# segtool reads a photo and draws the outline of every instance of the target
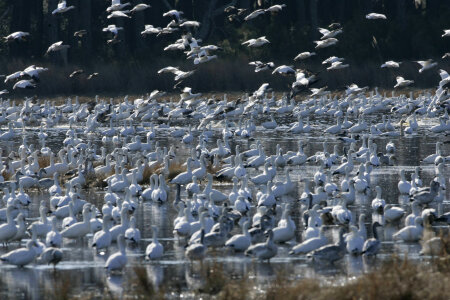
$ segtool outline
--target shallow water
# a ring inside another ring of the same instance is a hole
[[[117,250],[116,244],[105,254],[98,255],[90,247],[92,235],[80,241],[65,241],[63,246],[64,258],[54,269],[50,266],[32,265],[22,268],[0,264],[0,298],[42,299],[49,293],[54,293],[55,287],[63,279],[67,279],[71,287],[80,292],[104,293],[106,286],[115,296],[120,296],[124,285],[128,284],[127,280],[133,272],[133,267],[143,266],[155,286],[167,282],[177,292],[187,292],[201,285],[201,278],[197,275],[196,266],[189,263],[184,256],[184,243],[173,237],[173,221],[177,213],[171,203],[175,194],[172,188],[169,198],[169,202],[161,206],[150,202],[141,202],[136,212],[137,226],[141,230],[142,240],[137,247],[129,246],[127,250],[129,259],[127,269],[123,275],[108,276],[104,270],[104,264],[109,254]],[[335,265],[327,265],[312,263],[304,256],[289,256],[288,251],[300,240],[304,225],[301,217],[303,208],[294,200],[304,191],[304,183],[299,179],[312,178],[318,166],[307,164],[300,167],[292,167],[291,178],[298,186],[298,193],[282,200],[294,202],[293,217],[297,227],[296,240],[284,245],[279,246],[278,255],[272,259],[270,264],[256,262],[241,254],[234,254],[221,249],[209,253],[206,260],[219,262],[230,276],[240,278],[246,274],[263,285],[281,271],[295,278],[304,278],[337,279],[360,274],[371,270],[382,261],[390,258],[392,254],[406,254],[414,261],[422,261],[418,254],[421,248],[419,243],[392,243],[391,236],[399,227],[385,227],[380,239],[383,241],[380,253],[375,260],[368,260],[364,258],[347,256]],[[435,142],[450,138],[419,131],[418,135],[392,138],[379,137],[374,139],[378,146],[379,151],[384,149],[387,142],[391,140],[395,142],[398,165],[374,168],[371,177],[371,186],[381,185],[383,191],[383,197],[387,203],[399,204],[410,213],[409,200],[399,196],[397,186],[400,169],[406,169],[408,179],[419,161],[428,155],[435,152]],[[257,139],[261,140],[265,148],[266,154],[275,154],[277,143],[286,151],[297,151],[298,139],[302,140],[306,143],[305,154],[310,155],[322,150],[322,143],[327,140],[330,151],[336,143],[341,152],[344,144],[331,135],[323,134],[323,130],[335,121],[320,118],[320,122],[311,119],[312,124],[316,126],[311,134],[291,135],[281,128],[268,132],[259,128],[251,140],[237,138],[230,144],[233,149],[238,142],[244,151]],[[146,247],[151,241],[150,225],[157,225],[159,229],[159,238],[165,249],[164,257],[156,262],[144,262],[143,255]],[[379,220],[380,216],[372,214],[370,204],[375,195],[373,190],[369,196],[358,195],[354,205],[350,206],[355,221],[361,213],[366,213],[366,226],[368,230],[373,218]],[[189,153],[189,147],[182,144],[179,139],[170,138],[167,130],[160,130],[157,139],[162,146],[175,145],[178,161],[183,162]],[[26,213],[29,219],[37,219],[40,200],[49,200],[49,195],[44,191],[34,191],[29,193],[33,200]],[[48,145],[54,153],[59,150],[67,128],[63,126],[49,129]],[[104,190],[93,189],[88,191],[82,191],[82,197],[102,209]],[[435,165],[421,165],[421,177],[425,185],[435,176]],[[11,151],[16,151],[22,140],[18,139],[12,143],[0,142],[4,156]],[[450,189],[446,189],[445,201],[441,205],[431,204],[441,213],[450,210]],[[27,132],[29,143],[38,144],[37,131],[30,128]],[[213,148],[222,134],[218,127],[213,138],[208,143],[208,148]],[[79,135],[96,144],[101,145],[101,136]],[[337,237],[337,229],[332,227],[325,233],[332,239]],[[0,255],[18,247],[16,244],[0,248]],[[231,191],[230,183],[214,186],[221,191]],[[277,119],[278,124],[288,125],[295,120],[291,118]],[[276,180],[284,180],[284,170],[278,169]],[[445,179],[449,179],[450,169],[445,168]],[[444,154],[449,155],[449,149],[444,146]],[[107,144],[108,151],[114,148],[112,144]],[[240,232],[241,228],[234,228],[233,233]],[[426,123],[423,127],[431,127],[433,123]],[[249,170],[251,174],[256,174],[256,170]],[[375,120],[381,116],[370,116]]]

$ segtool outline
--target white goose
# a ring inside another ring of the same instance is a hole
[[[83,216],[83,221],[75,223],[66,228],[61,232],[61,236],[64,238],[75,239],[82,238],[91,232],[90,227],[90,204],[89,206],[88,204],[84,206],[82,214]]]
[[[242,234],[236,234],[226,241],[225,246],[231,248],[236,252],[243,251],[247,250],[247,249],[251,244],[251,239],[250,235],[248,231],[249,223],[250,225],[249,221],[245,221],[243,225],[243,230]]]
[[[126,266],[127,262],[127,258],[125,246],[125,239],[122,233],[117,238],[117,242],[119,250],[119,251],[111,255],[107,260],[105,265],[105,269],[109,272],[114,271],[120,271]]]
[[[34,244],[33,240],[29,240],[26,245],[26,248],[20,248],[7,253],[0,256],[0,259],[2,262],[22,267],[32,262],[36,257],[36,253],[34,249],[33,250]]]
[[[146,249],[145,254],[146,259],[153,260],[158,259],[162,257],[164,253],[164,249],[162,244],[158,241],[157,237],[158,233],[158,228],[154,225],[150,228],[152,228],[153,237],[152,239],[152,243],[149,244]]]

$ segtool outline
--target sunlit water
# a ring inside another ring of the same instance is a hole
[[[0,264],[0,298],[40,299],[60,288],[55,284],[65,278],[75,292],[88,292],[99,295],[107,290],[119,297],[135,266],[143,266],[154,285],[168,284],[175,292],[185,292],[195,289],[201,285],[201,280],[196,271],[196,266],[189,263],[184,256],[184,243],[175,239],[173,233],[173,220],[177,213],[171,203],[175,195],[173,187],[167,204],[161,206],[150,202],[140,202],[139,207],[136,211],[137,224],[143,238],[137,247],[128,247],[127,252],[129,258],[128,266],[123,275],[108,276],[103,268],[108,255],[117,251],[117,246],[113,245],[106,254],[98,254],[90,247],[92,236],[76,241],[65,240],[63,246],[64,260],[55,267],[35,264],[22,268]],[[318,167],[309,163],[300,167],[292,167],[291,179],[298,184],[298,193],[282,200],[294,203],[293,218],[297,226],[296,240],[284,245],[280,245],[277,256],[272,259],[270,264],[257,262],[241,254],[234,254],[221,249],[209,252],[206,260],[219,262],[230,277],[239,278],[245,275],[253,279],[262,286],[280,271],[294,278],[319,278],[323,280],[330,278],[338,279],[357,275],[368,271],[393,254],[405,254],[414,261],[424,260],[419,255],[420,243],[395,243],[391,241],[392,234],[400,227],[385,227],[380,239],[383,241],[380,253],[375,260],[367,260],[361,257],[348,256],[334,265],[325,265],[310,262],[305,256],[288,256],[289,249],[300,241],[303,228],[302,209],[296,200],[304,189],[304,183],[299,179],[312,178]],[[366,214],[366,224],[368,231],[373,218],[380,220],[381,216],[373,215],[370,204],[375,195],[373,188],[379,184],[383,190],[383,197],[387,203],[398,204],[410,213],[409,198],[399,197],[397,186],[400,170],[405,169],[409,180],[409,175],[424,157],[435,152],[435,141],[449,141],[448,137],[430,134],[427,130],[412,136],[390,138],[386,137],[375,138],[379,151],[383,151],[387,142],[391,140],[396,144],[398,165],[374,168],[371,177],[372,193],[366,196],[358,195],[354,205],[350,206],[355,221],[361,213]],[[328,141],[330,151],[336,143],[341,151],[344,145],[333,136],[323,134],[323,130],[335,122],[322,119],[319,121],[311,120],[315,130],[310,134],[293,135],[285,132],[293,118],[276,119],[280,127],[276,131],[257,130],[252,139],[235,138],[230,144],[233,150],[236,143],[241,143],[241,150],[246,150],[257,139],[261,140],[265,148],[266,154],[274,154],[279,143],[284,151],[297,151],[299,138],[307,145],[305,152],[308,156],[322,150],[322,141]],[[164,257],[156,262],[146,262],[143,257],[146,246],[151,242],[150,225],[158,225],[160,238],[165,250]],[[190,149],[178,139],[171,138],[166,130],[159,130],[157,139],[162,146],[176,146],[177,160],[184,162]],[[47,145],[56,153],[59,149],[68,127],[62,127],[48,129]],[[29,191],[34,201],[25,212],[30,220],[35,220],[39,215],[38,211],[40,200],[49,200],[49,195],[44,191]],[[104,190],[94,189],[82,192],[82,197],[100,208],[103,203]],[[421,175],[425,185],[435,176],[435,165],[421,165]],[[1,142],[3,157],[11,151],[16,151],[21,142],[20,137],[12,143]],[[449,197],[450,189],[446,189],[445,201],[440,205],[432,204],[440,213],[448,211],[450,207]],[[37,130],[29,128],[27,132],[29,143],[37,144]],[[216,129],[214,139],[209,140],[208,149],[215,148],[217,138],[221,138],[221,128]],[[102,136],[80,134],[81,137],[92,141],[100,146]],[[332,240],[337,238],[337,228],[330,228],[325,232]],[[0,255],[19,246],[14,244],[0,248]],[[214,187],[223,191],[231,191],[231,184],[222,184]],[[276,180],[284,180],[284,170],[278,169]],[[421,130],[431,127],[434,123],[426,121]],[[444,176],[448,181],[449,171],[446,167]],[[232,233],[240,233],[241,229],[236,226]],[[444,145],[444,154],[449,155],[448,147]],[[375,120],[381,119],[380,116],[370,116]],[[109,143],[106,147],[110,150],[114,147]],[[253,175],[256,170],[249,170]],[[141,132],[143,138],[146,132]]]

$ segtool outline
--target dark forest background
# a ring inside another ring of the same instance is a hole
[[[155,72],[162,67],[169,65],[177,66],[184,70],[198,69],[196,73],[182,84],[199,91],[252,91],[265,81],[278,90],[287,90],[293,80],[268,73],[255,74],[248,62],[253,60],[274,61],[277,65],[282,64],[304,67],[320,73],[321,85],[327,85],[332,89],[339,89],[353,82],[363,86],[392,88],[395,83],[395,76],[400,74],[409,79],[414,79],[418,88],[436,86],[438,79],[438,69],[418,74],[419,65],[411,61],[433,58],[438,61],[441,68],[448,69],[449,63],[442,59],[443,54],[450,51],[450,38],[442,38],[443,29],[450,28],[450,0],[307,0],[261,1],[266,9],[269,5],[285,3],[287,7],[277,14],[267,14],[245,23],[229,22],[223,9],[230,4],[248,9],[247,14],[259,7],[257,0],[129,0],[133,6],[139,3],[151,4],[151,8],[133,15],[131,19],[107,19],[106,9],[112,2],[105,0],[68,0],[67,5],[73,5],[77,8],[55,17],[50,13],[56,8],[58,0],[0,0],[0,37],[16,31],[31,32],[26,42],[0,43],[0,74],[8,74],[22,69],[31,64],[48,67],[49,71],[43,74],[41,82],[35,91],[22,93],[34,93],[39,95],[108,94],[145,93],[157,89],[171,91],[174,77],[168,74],[159,75]],[[224,48],[218,53],[219,59],[197,66],[187,60],[181,51],[163,51],[164,47],[180,38],[181,32],[166,35],[141,37],[145,23],[164,28],[170,19],[161,15],[171,9],[183,10],[185,19],[201,21],[200,28],[193,35],[203,40],[202,45],[214,44]],[[316,51],[318,55],[302,63],[294,62],[293,58],[299,53],[305,51],[314,51],[314,41],[321,37],[316,27],[325,27],[334,22],[342,23],[344,33],[338,36],[339,42],[336,46]],[[332,55],[344,57],[351,68],[332,72],[324,71],[320,61]],[[112,37],[101,30],[109,24],[125,27],[119,34],[122,43],[109,45],[105,42]],[[250,49],[241,45],[242,41],[266,35],[271,43],[257,49]],[[44,56],[49,45],[60,40],[72,47],[68,51]],[[87,73],[98,72],[99,76],[88,82],[84,76],[74,79],[67,77],[71,72],[81,68]],[[390,59],[405,62],[398,71],[379,69],[382,62]],[[371,12],[384,13],[389,20],[366,20],[365,15]],[[88,34],[81,39],[74,37],[73,32],[86,29]],[[1,82],[0,89],[12,87]]]

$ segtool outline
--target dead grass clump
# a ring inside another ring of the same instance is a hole
[[[294,281],[290,280],[283,275],[278,275],[276,279],[268,288],[267,291],[260,299],[316,299],[320,300],[337,299],[366,299],[370,300],[381,299],[445,299],[450,292],[450,286],[447,284],[450,279],[450,258],[440,258],[438,262],[430,265],[418,264],[411,263],[407,259],[403,260],[394,257],[391,261],[386,262],[378,269],[363,275],[352,281],[347,282],[341,285],[321,285],[317,279],[306,279],[298,281]]]
[[[55,274],[53,278],[52,283],[49,287],[46,287],[46,292],[45,294],[49,299],[66,300],[74,298],[71,296],[72,290],[72,283],[70,279],[66,276],[58,276]]]
[[[168,177],[167,177],[169,181],[171,180],[181,173],[186,171],[186,167],[185,167],[180,163],[176,162],[172,162],[169,167],[169,172]]]
[[[38,159],[39,168],[44,168],[49,166],[50,164],[50,157],[48,156],[40,156]]]
[[[3,177],[5,181],[9,181],[11,179],[12,175],[12,174],[5,171],[4,170],[1,174]]]
[[[125,293],[131,296],[135,299],[164,299],[164,290],[162,289],[156,290],[150,280],[148,276],[147,272],[145,268],[141,266],[141,267],[133,267],[134,274],[129,285],[129,290]]]
[[[225,273],[224,275],[223,266],[216,262],[211,263],[213,264],[207,264],[203,271],[204,273],[205,283],[199,290],[200,293],[204,293],[210,295],[215,295],[222,291],[227,284],[228,284],[229,278]]]
[[[107,186],[107,182],[105,182],[105,179],[111,175],[96,175],[95,173],[91,173],[86,177],[86,181],[89,186],[93,187],[102,188],[106,188]]]
[[[141,182],[138,183],[143,184],[148,184],[150,183],[150,179],[151,175],[155,173],[155,168],[150,167],[146,165],[144,168],[143,173],[143,177]]]

